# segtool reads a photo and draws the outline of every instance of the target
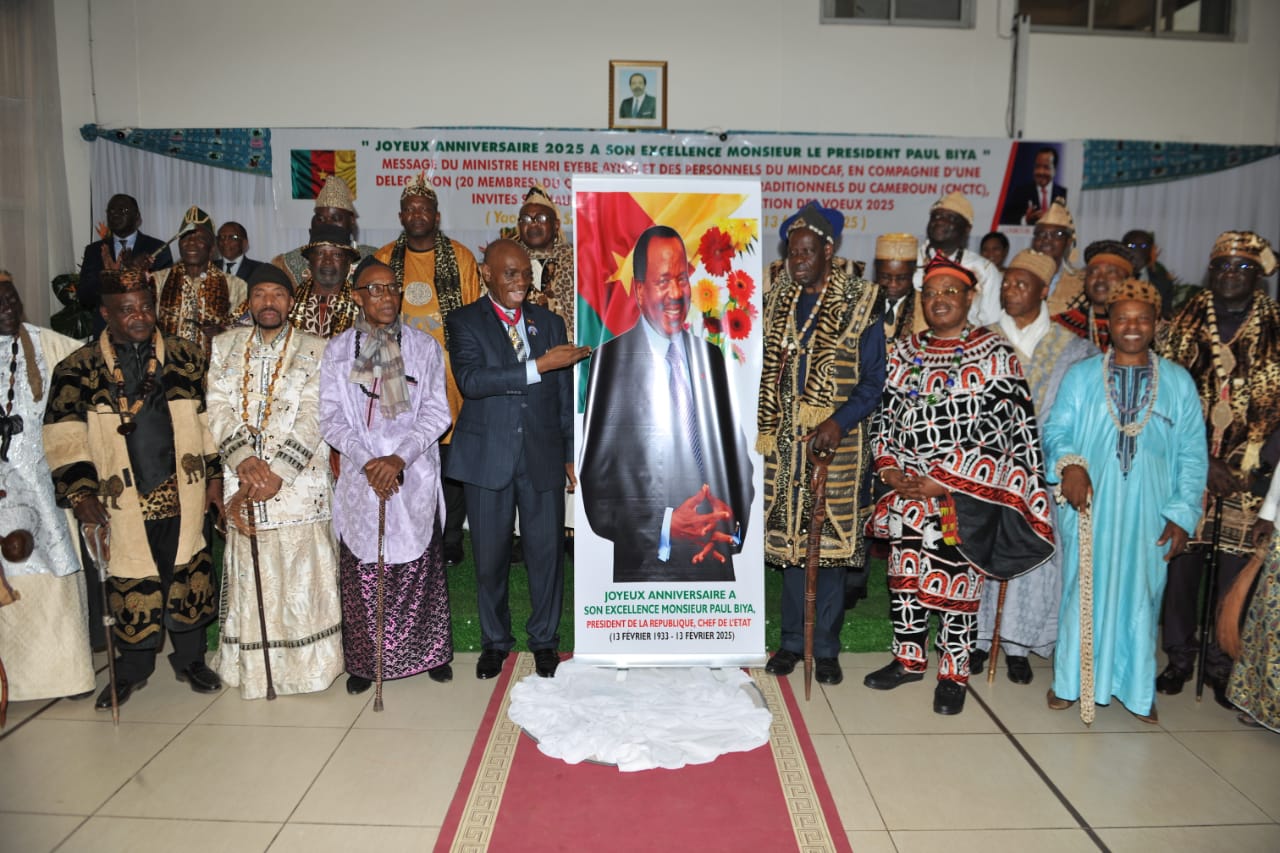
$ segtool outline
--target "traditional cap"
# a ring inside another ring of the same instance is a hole
[[[559,217],[559,211],[557,207],[542,187],[538,185],[534,185],[525,194],[521,207],[533,204],[548,208]]]
[[[1048,209],[1041,217],[1035,225],[1048,225],[1061,227],[1069,229],[1074,233],[1075,227],[1073,219],[1062,198],[1055,198]]]
[[[1113,240],[1100,240],[1092,243],[1086,248],[1084,254],[1087,265],[1095,262],[1112,264],[1123,269],[1126,276],[1130,276],[1139,265],[1131,250],[1123,243]]]
[[[1268,276],[1277,269],[1277,259],[1268,241],[1252,231],[1225,231],[1216,240],[1211,255],[1211,259],[1227,256],[1237,256],[1250,258],[1258,262],[1262,268],[1262,275]]]
[[[305,256],[311,249],[324,245],[333,246],[347,250],[351,255],[353,260],[359,256],[357,249],[352,245],[351,235],[349,230],[341,226],[329,224],[323,224],[310,228],[309,233],[309,243],[301,248],[301,253]]]
[[[1116,285],[1113,285],[1106,300],[1108,310],[1113,303],[1124,301],[1139,301],[1152,305],[1158,318],[1162,309],[1162,298],[1157,290],[1150,282],[1133,278],[1129,278]]]
[[[193,204],[185,213],[178,233],[179,237],[198,229],[207,230],[212,237],[213,227],[210,215]]]
[[[974,212],[972,204],[963,193],[957,191],[948,194],[940,198],[931,206],[931,210],[941,209],[955,213],[964,218],[971,227],[974,222]]]
[[[875,247],[875,259],[889,261],[905,261],[916,262],[918,254],[918,240],[914,235],[907,233],[891,233],[877,236]]]
[[[146,272],[131,268],[105,269],[100,273],[100,294],[105,295],[122,294],[136,291],[147,290],[154,294],[154,285],[150,275]]]
[[[412,181],[406,185],[401,194],[400,200],[402,201],[410,197],[424,197],[438,203],[438,196],[434,188],[426,176],[425,171],[420,171]]]
[[[836,209],[823,207],[815,201],[810,201],[796,213],[784,220],[780,230],[781,238],[785,242],[792,231],[801,228],[807,229],[817,234],[830,244],[834,243],[842,233],[844,222],[844,215]]]
[[[335,174],[330,174],[326,179],[323,187],[315,200],[314,208],[336,208],[355,213],[351,189],[344,179]]]
[[[261,284],[275,284],[285,287],[292,296],[293,292],[293,282],[283,270],[270,263],[262,263],[254,270],[247,283],[247,291],[251,293],[255,286]]]
[[[922,285],[931,278],[940,275],[948,275],[959,278],[967,282],[970,287],[975,287],[978,280],[976,274],[966,267],[951,260],[944,255],[938,254],[928,264],[925,269],[922,280]]]
[[[1029,272],[1046,284],[1051,281],[1057,270],[1057,262],[1050,256],[1032,249],[1027,249],[1018,253],[1007,265],[1006,270],[1019,269]]]

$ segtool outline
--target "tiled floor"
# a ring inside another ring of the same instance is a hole
[[[444,686],[422,677],[386,684],[384,713],[372,713],[371,695],[348,697],[340,681],[323,694],[244,702],[235,691],[203,697],[159,673],[127,704],[118,730],[88,702],[15,703],[0,741],[0,852],[145,851],[430,851],[494,684],[473,679],[474,653],[455,660],[456,679]],[[862,676],[888,661],[884,655],[845,655],[846,683],[818,690],[802,710],[851,845],[859,853],[934,851],[1143,851],[1280,851],[1280,735],[1244,728],[1209,699],[1197,705],[1191,690],[1159,701],[1161,726],[1141,724],[1119,705],[1100,708],[1092,730],[1081,725],[1076,710],[1052,713],[1043,705],[1049,672],[1041,663],[1031,686],[978,677],[964,713],[947,719],[931,713],[932,683],[928,679],[883,694],[862,687]],[[975,698],[988,704],[999,725]]]

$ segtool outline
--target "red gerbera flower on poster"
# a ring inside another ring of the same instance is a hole
[[[725,320],[730,338],[736,340],[744,339],[750,334],[752,326],[751,318],[746,310],[735,308],[726,312]]]
[[[721,276],[731,271],[735,252],[731,236],[716,227],[710,227],[702,236],[699,243],[699,254],[708,273],[715,276]]]
[[[747,305],[754,291],[754,282],[748,273],[742,270],[735,270],[729,273],[727,280],[728,291],[732,300],[741,305]]]

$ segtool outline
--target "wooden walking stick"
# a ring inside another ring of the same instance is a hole
[[[1214,528],[1207,563],[1207,585],[1203,596],[1200,617],[1201,634],[1197,658],[1196,691],[1196,701],[1201,702],[1206,676],[1207,655],[1210,639],[1214,632],[1214,621],[1216,613],[1217,589],[1216,584],[1219,571],[1221,534],[1223,511],[1223,498],[1219,496],[1215,497],[1214,515]]]
[[[258,617],[262,647],[267,701],[274,700],[277,696],[274,686],[269,654],[269,638],[265,610],[257,535],[255,504],[246,491],[246,487],[242,485],[227,503],[227,515],[239,534],[248,538],[256,593]]]
[[[813,636],[816,617],[816,598],[822,531],[826,513],[825,496],[828,467],[833,454],[831,451],[815,452],[810,441],[805,450],[813,469],[810,484],[812,504],[806,558],[804,624],[804,677],[806,702],[810,699],[814,664],[813,649],[814,640]]]
[[[373,709],[377,713],[383,711],[383,667],[385,620],[384,604],[385,594],[385,558],[384,554],[386,515],[386,498],[380,497],[378,519],[378,548],[376,602],[377,644],[375,666],[375,693]]]
[[[991,649],[988,664],[987,681],[989,685],[994,683],[996,666],[999,658],[1000,644],[1000,633],[1002,614],[1007,592],[1008,580],[1000,580],[998,596],[993,626],[993,634],[991,644]]]
[[[99,590],[101,598],[102,613],[108,670],[113,725],[118,726],[119,721],[118,685],[115,667],[114,626],[116,622],[110,607],[108,591],[110,551],[110,527],[86,523],[81,525],[81,532],[91,559],[96,566],[100,577]]]

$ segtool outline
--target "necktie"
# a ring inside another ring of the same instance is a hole
[[[895,310],[894,303],[890,300],[886,300],[885,319],[886,326],[895,326]]]
[[[705,471],[702,451],[687,364],[683,348],[673,339],[667,351],[666,359],[670,372],[670,391],[673,414],[676,422],[683,430],[692,452],[700,474],[705,478]]]
[[[233,261],[226,261],[225,264],[225,271],[227,274],[231,274],[235,265]]]
[[[118,259],[128,250],[128,246],[127,241],[120,240],[117,247],[116,258]]]
[[[1049,206],[1047,192],[1048,192],[1047,187],[1041,187],[1041,203],[1040,207],[1042,211],[1047,211]]]
[[[525,362],[528,356],[525,346],[518,333],[516,326],[518,320],[506,322],[508,336],[511,342],[518,361]]]

